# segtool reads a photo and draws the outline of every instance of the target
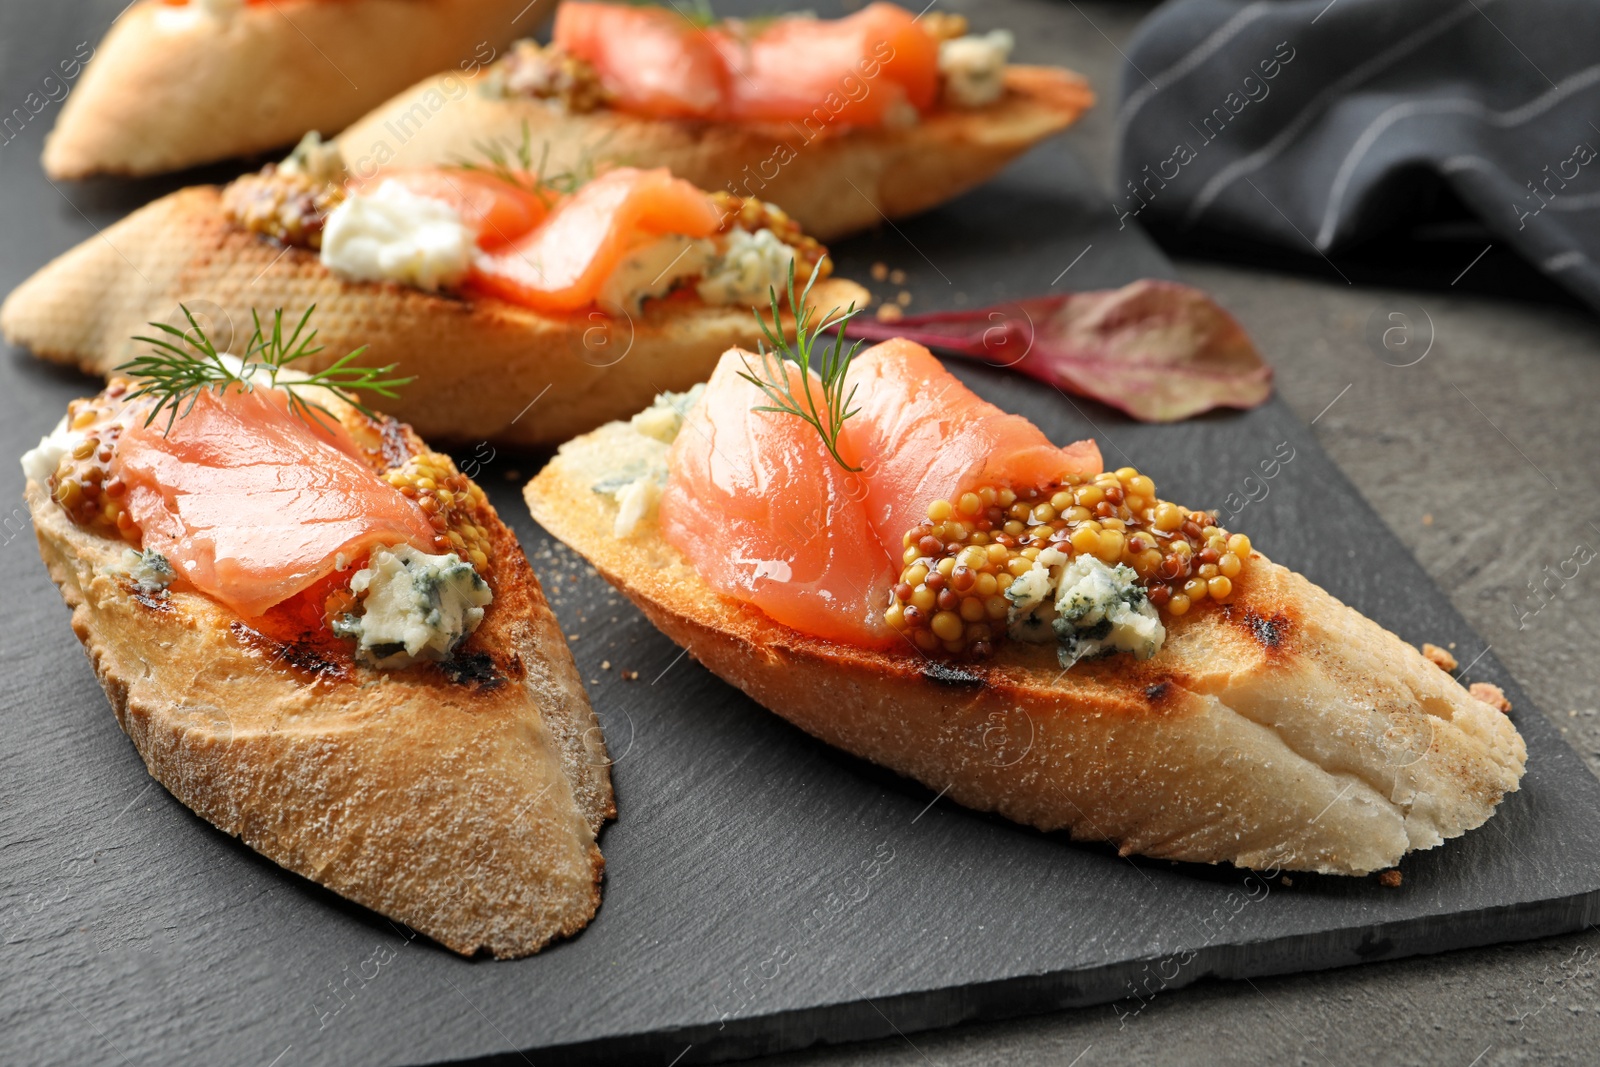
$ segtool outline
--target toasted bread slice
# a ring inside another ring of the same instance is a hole
[[[1111,841],[1126,855],[1356,875],[1391,866],[1409,851],[1433,847],[1483,823],[1521,777],[1527,752],[1509,718],[1478,700],[1414,649],[1302,577],[1257,555],[1235,600],[1170,621],[1165,647],[1144,663],[1125,655],[1083,661],[1064,673],[1051,649],[1008,642],[983,666],[926,660],[909,645],[904,652],[869,651],[801,634],[710,588],[647,518],[625,538],[614,535],[615,502],[590,488],[614,463],[621,427],[609,426],[567,444],[525,490],[535,520],[586,558],[669,636],[714,672],[813,736],[939,790],[962,804],[1045,830],[1067,829],[1077,839]]]
[[[484,73],[468,80],[451,73],[425,79],[349,127],[337,140],[355,175],[365,179],[387,168],[442,164],[478,158],[486,144],[516,145],[526,136],[534,146],[548,144],[550,172],[579,167],[585,159],[617,159],[639,166],[663,166],[702,188],[758,197],[783,207],[811,235],[824,241],[931,208],[990,178],[1019,153],[1071,125],[1095,100],[1080,76],[1056,68],[1013,66],[1006,70],[1006,94],[994,104],[971,109],[943,108],[907,130],[860,129],[820,133],[792,125],[717,123],[645,119],[606,109],[576,115],[540,99],[499,97],[483,93]]]
[[[99,46],[45,143],[43,169],[53,179],[77,179],[99,174],[134,176],[163,172],[292,144],[309,130],[336,132],[423,74],[447,68],[476,70],[517,32],[527,33],[555,6],[542,0],[513,24],[527,0],[281,0],[210,15],[197,0],[177,8],[156,0],[139,0],[121,15]]]
[[[568,646],[515,537],[487,507],[480,516],[492,546],[494,598],[477,630],[450,663],[377,672],[303,643],[275,641],[209,597],[177,587],[152,596],[119,571],[127,543],[75,523],[39,482],[29,479],[25,490],[43,556],[117,717],[156,780],[196,813],[282,866],[412,927],[463,955],[485,950],[500,958],[523,956],[584,927],[598,908],[603,864],[595,835],[615,812],[605,748]],[[392,420],[383,427],[384,455],[392,466],[423,449],[419,438]],[[340,418],[361,418],[330,397],[326,402]]]
[[[749,307],[709,306],[689,296],[647,302],[641,315],[617,320],[596,312],[553,317],[489,296],[453,297],[392,284],[344,281],[329,271],[313,251],[280,245],[237,226],[225,215],[216,187],[194,187],[157,200],[54,260],[13,291],[0,308],[0,329],[7,339],[51,360],[103,376],[145,348],[131,337],[148,333],[150,321],[181,323],[180,303],[197,312],[221,347],[250,334],[252,310],[264,316],[280,306],[291,316],[317,304],[322,353],[296,365],[316,370],[361,345],[370,345],[367,364],[398,364],[399,373],[416,377],[399,399],[374,402],[430,438],[532,445],[556,442],[642,408],[661,390],[682,390],[707,377],[722,352],[731,345],[754,346],[761,333]],[[866,303],[870,294],[847,280],[819,281],[811,298],[820,309]]]

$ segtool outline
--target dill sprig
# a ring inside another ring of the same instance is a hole
[[[569,170],[549,172],[550,141],[542,141],[537,161],[534,157],[531,129],[527,120],[522,120],[520,141],[515,143],[497,139],[473,142],[478,159],[457,158],[453,164],[458,169],[489,174],[499,180],[532,193],[548,208],[554,196],[569,195],[595,177],[597,164],[595,154],[610,139],[609,135],[593,149],[586,147],[581,151],[577,164]]]
[[[760,389],[773,403],[755,407],[751,410],[797,416],[816,429],[829,453],[846,471],[859,472],[862,468],[850,466],[839,454],[837,444],[842,426],[858,411],[851,406],[857,387],[844,393],[848,368],[863,343],[859,340],[845,347],[845,327],[861,310],[852,302],[843,313],[836,306],[818,320],[809,298],[820,271],[821,259],[814,268],[800,298],[796,300],[794,260],[788,266],[787,299],[795,318],[795,339],[792,345],[785,339],[778,292],[769,286],[771,322],[757,309],[752,310],[766,340],[757,342],[760,374],[746,360],[740,376]],[[784,362],[794,362],[800,370],[804,392],[797,396]],[[813,361],[820,388],[813,387]],[[823,335],[835,331],[831,346]],[[819,338],[824,338],[820,351],[815,347]]]
[[[120,365],[116,370],[142,383],[129,396],[129,400],[150,396],[157,400],[143,423],[150,426],[164,409],[168,412],[166,435],[179,417],[187,416],[202,393],[210,389],[220,395],[233,385],[245,392],[253,391],[258,377],[265,376],[268,386],[286,393],[291,411],[303,419],[330,428],[321,418],[333,413],[303,390],[328,389],[370,417],[374,414],[356,397],[357,390],[396,399],[396,390],[414,379],[387,377],[396,365],[372,368],[353,364],[369,347],[358,348],[322,370],[279,380],[279,373],[292,364],[323,351],[323,346],[315,344],[317,329],[306,331],[316,305],[309,306],[293,329],[285,334],[282,308],[274,311],[269,332],[253,309],[254,330],[236,369],[218,350],[187,306],[179,305],[191,328],[185,331],[166,323],[149,323],[167,337],[134,337],[155,347],[155,351]]]

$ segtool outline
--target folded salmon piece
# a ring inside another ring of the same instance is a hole
[[[670,478],[661,502],[661,530],[715,589],[755,604],[778,621],[810,634],[879,648],[905,643],[884,623],[885,595],[898,574],[905,533],[924,519],[933,500],[958,498],[967,489],[1002,480],[1023,487],[1051,485],[1067,476],[1099,473],[1102,464],[1098,446],[1090,439],[1059,449],[1032,424],[977,397],[919,344],[891,340],[863,352],[852,362],[844,388],[857,412],[845,422],[838,447],[845,463],[862,469],[849,472],[829,454],[816,430],[797,417],[759,410],[771,401],[742,375],[753,358],[735,351],[725,355],[673,446]],[[797,366],[785,365],[796,397],[807,387]],[[810,388],[820,397],[821,384],[813,372]]]
[[[426,553],[436,552],[437,534],[423,511],[396,488],[376,478],[340,425],[329,419],[334,431],[312,424],[290,412],[280,392],[259,389],[248,393],[201,393],[184,416],[168,425],[164,415],[148,424],[138,417],[119,435],[108,472],[125,486],[125,509],[143,532],[143,547],[161,553],[188,584],[247,617],[256,617],[369,553],[376,546],[404,543]]]
[[[881,1],[840,19],[788,16],[755,23],[724,22],[703,27],[672,9],[570,0],[559,9],[553,31],[553,43],[592,65],[620,110],[653,118],[698,118],[719,121],[764,122],[802,121],[823,105],[840,124],[876,126],[892,119],[897,109],[912,108],[913,115],[931,109],[939,92],[939,46],[908,10]]]

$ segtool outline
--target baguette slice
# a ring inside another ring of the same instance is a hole
[[[1067,829],[1077,839],[1112,842],[1123,855],[1356,875],[1391,866],[1411,850],[1432,848],[1485,822],[1505,793],[1517,790],[1527,752],[1509,718],[1476,699],[1409,645],[1296,574],[1257,555],[1233,603],[1170,620],[1165,647],[1145,663],[1124,655],[1082,662],[1063,673],[1051,649],[1008,642],[986,666],[944,664],[906,652],[869,651],[804,635],[712,590],[648,520],[626,537],[614,536],[615,503],[590,488],[623,446],[623,427],[609,426],[567,444],[525,490],[534,519],[589,561],[663,631],[711,670],[811,735],[947,794],[960,803],[1045,830]]]
[[[252,310],[265,317],[278,307],[293,318],[315,303],[322,353],[296,365],[316,370],[362,345],[371,345],[364,364],[397,363],[399,373],[417,378],[397,399],[374,402],[430,438],[532,445],[557,442],[646,406],[659,391],[684,389],[708,376],[722,351],[732,345],[754,346],[761,334],[749,307],[709,306],[692,299],[649,300],[640,315],[616,321],[597,312],[551,317],[490,296],[454,297],[391,284],[344,281],[325,268],[315,252],[280,245],[236,226],[225,215],[217,187],[187,188],[154,202],[53,260],[12,292],[0,308],[0,332],[46,359],[104,376],[144,348],[131,337],[148,333],[150,321],[182,324],[180,303],[197,312],[213,339],[249,336]],[[850,281],[828,278],[813,289],[813,302],[821,308],[867,303],[870,294]]]
[[[518,32],[529,32],[555,5],[540,0],[513,25],[526,0],[274,0],[211,16],[198,0],[177,8],[155,0],[139,0],[120,16],[98,48],[45,144],[43,166],[53,179],[78,179],[100,174],[132,176],[158,173],[292,144],[309,130],[337,131],[425,73],[446,68],[476,69]]]
[[[452,671],[433,664],[383,672],[328,659],[311,648],[270,639],[209,596],[174,588],[164,597],[146,595],[119,570],[126,543],[75,524],[40,482],[29,479],[25,490],[43,556],[116,715],[153,777],[194,812],[280,865],[469,955],[483,949],[500,958],[523,956],[585,927],[599,905],[603,866],[595,835],[615,812],[604,742],[560,628],[514,536],[491,511],[485,521],[492,547],[494,599]],[[384,425],[385,454],[393,465],[424,448],[416,434],[390,421]],[[362,418],[339,400],[324,401],[339,418]]]
[[[931,208],[987,180],[1021,152],[1071,125],[1095,100],[1080,76],[1057,68],[1014,66],[1007,68],[1005,97],[983,108],[938,110],[909,130],[857,129],[819,134],[794,125],[718,123],[646,119],[607,109],[577,115],[541,100],[497,97],[482,92],[487,73],[464,79],[452,73],[423,80],[348,128],[337,140],[354,174],[365,179],[388,168],[434,165],[478,158],[487,143],[549,145],[549,171],[579,168],[586,158],[619,159],[640,167],[663,166],[702,188],[758,197],[783,207],[813,237],[825,241]]]

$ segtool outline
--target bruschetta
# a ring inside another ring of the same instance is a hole
[[[444,69],[470,75],[492,60],[515,34],[532,30],[554,5],[546,0],[324,0],[136,0],[119,15],[75,87],[44,147],[43,166],[53,179],[79,179],[97,175],[149,175],[288,146],[312,129],[336,132],[418,78]]]
[[[1160,499],[1149,477],[1132,468],[1105,471],[1093,440],[1059,449],[1029,422],[978,399],[917,344],[895,339],[849,359],[796,362],[732,350],[706,384],[566,444],[525,490],[534,517],[627,595],[660,629],[715,673],[808,733],[978,810],[1161,859],[1359,875],[1481,825],[1522,776],[1526,747],[1511,722],[1401,640],[1218,525],[1211,514]]]
[[[104,375],[132,356],[144,322],[183,324],[178,305],[206,310],[213,333],[245,333],[253,315],[319,306],[325,352],[303,366],[367,344],[372,361],[397,364],[415,384],[397,398],[377,397],[373,402],[432,439],[551,444],[646,406],[657,391],[685,388],[708,375],[721,351],[760,337],[752,312],[797,260],[803,271],[824,260],[824,249],[778,209],[762,201],[704,192],[660,169],[615,168],[587,180],[541,168],[531,145],[477,167],[422,168],[363,182],[350,179],[336,153],[310,137],[289,160],[221,187],[194,187],[157,200],[54,260],[15,290],[0,308],[0,331],[43,357]],[[832,278],[819,289],[832,302],[867,302],[865,289]]]
[[[586,155],[664,167],[702,187],[775,202],[820,240],[828,240],[932,207],[986,180],[1021,152],[1072,124],[1094,99],[1084,79],[1063,69],[1008,64],[1013,37],[1005,30],[969,35],[964,17],[929,11],[919,17],[888,3],[873,3],[841,20],[796,16],[705,24],[675,7],[568,1],[558,11],[551,45],[520,40],[497,62],[469,79],[450,72],[423,80],[351,126],[339,139],[358,175],[467,158],[480,143],[513,142],[526,130],[552,146],[552,162],[567,167]]]
[[[584,928],[599,906],[603,863],[595,838],[614,809],[604,742],[561,630],[519,545],[476,485],[403,423],[366,414],[346,398],[356,388],[390,388],[394,383],[345,361],[334,371],[308,376],[293,371],[310,333],[272,320],[239,359],[215,350],[195,325],[135,362],[94,398],[73,402],[61,424],[21,461],[41,553],[116,715],[153,777],[195,813],[280,865],[466,954],[520,957]]]

